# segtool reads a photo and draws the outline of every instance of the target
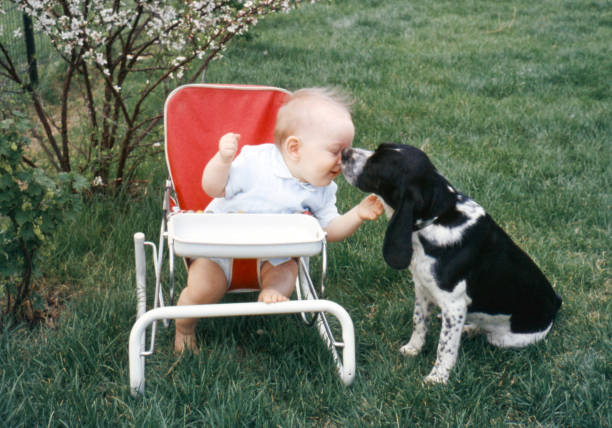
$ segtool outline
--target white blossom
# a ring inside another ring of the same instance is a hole
[[[95,60],[97,64],[101,66],[105,66],[107,63],[106,58],[105,58],[103,53],[99,52],[98,51],[95,55]]]
[[[177,56],[172,62],[173,65],[176,66],[181,65],[179,64],[187,59],[183,56]]]

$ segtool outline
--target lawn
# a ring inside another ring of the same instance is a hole
[[[381,244],[387,220],[366,224],[347,241],[328,245],[327,296],[345,307],[354,321],[357,346],[357,371],[354,384],[347,388],[337,378],[333,362],[314,330],[304,327],[293,316],[247,317],[201,321],[197,330],[202,352],[177,358],[172,352],[173,329],[159,331],[156,353],[147,364],[147,394],[136,400],[129,393],[127,348],[129,331],[135,319],[135,304],[132,234],[138,230],[157,241],[165,164],[162,156],[143,165],[139,178],[149,180],[146,189],[114,198],[92,194],[77,224],[67,224],[55,238],[55,247],[44,263],[50,286],[58,289],[63,311],[53,327],[12,326],[0,332],[0,426],[54,426],[369,426],[430,427],[483,426],[608,427],[612,425],[611,396],[612,182],[612,1],[483,1],[335,0],[303,5],[299,10],[265,19],[208,68],[205,81],[275,85],[292,90],[307,86],[338,86],[354,96],[355,146],[373,148],[384,140],[420,146],[455,187],[476,199],[537,263],[564,300],[555,325],[545,341],[521,350],[497,349],[480,336],[463,338],[458,362],[447,385],[424,386],[420,383],[434,363],[439,323],[434,319],[425,349],[419,357],[405,358],[398,351],[412,333],[413,289],[409,271],[394,271],[382,261]],[[338,207],[345,212],[364,196],[339,177]],[[180,265],[179,285],[186,274]]]

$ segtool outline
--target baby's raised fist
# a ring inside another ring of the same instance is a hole
[[[237,151],[238,147],[238,143],[240,139],[240,134],[232,133],[227,133],[220,138],[219,143],[219,154],[222,160],[228,163],[232,161]]]

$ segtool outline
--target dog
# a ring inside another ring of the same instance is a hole
[[[441,329],[434,367],[424,379],[425,383],[446,383],[457,359],[462,331],[477,331],[485,334],[489,343],[501,347],[523,347],[543,339],[550,330],[562,300],[530,257],[518,247],[478,203],[455,189],[436,169],[423,151],[408,145],[383,143],[375,151],[347,148],[342,151],[342,172],[347,181],[364,192],[374,193],[382,199],[389,222],[383,241],[383,258],[394,269],[410,268],[415,287],[414,328],[408,343],[399,350],[405,356],[415,356],[420,352],[425,342],[432,302],[441,309]]]

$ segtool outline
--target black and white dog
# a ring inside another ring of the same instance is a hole
[[[390,220],[384,237],[383,254],[385,261],[395,269],[410,268],[415,286],[414,330],[408,343],[399,349],[403,355],[417,355],[424,345],[432,302],[441,308],[442,322],[435,366],[425,379],[425,383],[446,383],[457,358],[463,328],[483,332],[491,344],[503,347],[522,347],[543,339],[551,329],[554,317],[561,305],[561,299],[536,265],[475,201],[454,189],[443,176],[439,174],[424,152],[412,146],[384,143],[373,152],[361,149],[345,149],[342,154],[342,171],[348,182],[365,192],[371,192],[381,197]]]

